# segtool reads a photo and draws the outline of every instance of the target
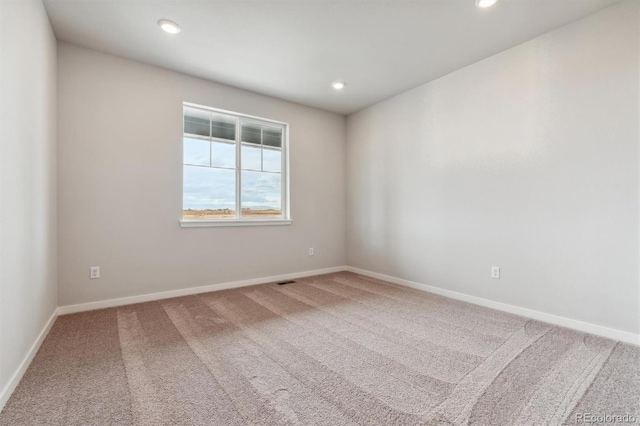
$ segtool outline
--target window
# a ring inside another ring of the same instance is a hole
[[[184,103],[183,158],[183,217],[181,222],[182,226],[200,226],[282,224],[290,223],[288,211],[287,146],[287,124],[265,119]]]

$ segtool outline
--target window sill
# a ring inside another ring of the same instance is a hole
[[[267,219],[265,220],[180,220],[180,226],[183,228],[215,227],[227,227],[250,226],[284,226],[291,225],[292,220],[288,219]]]

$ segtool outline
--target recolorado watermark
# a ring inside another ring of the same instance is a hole
[[[580,413],[579,413],[576,413],[576,422],[579,424],[640,424],[640,413],[633,414],[629,413],[623,414]]]

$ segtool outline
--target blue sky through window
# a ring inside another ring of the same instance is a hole
[[[224,209],[235,210],[235,193],[236,177],[234,168],[236,160],[235,145],[190,138],[184,138],[184,169],[183,208],[197,210],[209,209],[213,210]],[[242,170],[241,208],[246,209],[261,210],[272,209],[279,210],[281,206],[281,174],[265,172]],[[263,170],[273,172],[281,170],[281,150],[265,149],[263,153]],[[243,168],[260,169],[260,149],[243,147]],[[245,154],[246,149],[254,152]],[[216,167],[227,167],[230,169],[216,168]],[[209,167],[210,163],[215,167]]]

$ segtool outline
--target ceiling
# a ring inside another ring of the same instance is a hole
[[[56,37],[60,40],[214,81],[343,114],[350,113],[451,72],[614,4],[620,0],[502,0],[487,10],[476,8],[473,0],[128,0],[44,0]],[[163,18],[173,20],[182,27],[182,34],[172,36],[161,31],[156,22]],[[340,92],[331,88],[331,81],[344,80],[348,86]]]

